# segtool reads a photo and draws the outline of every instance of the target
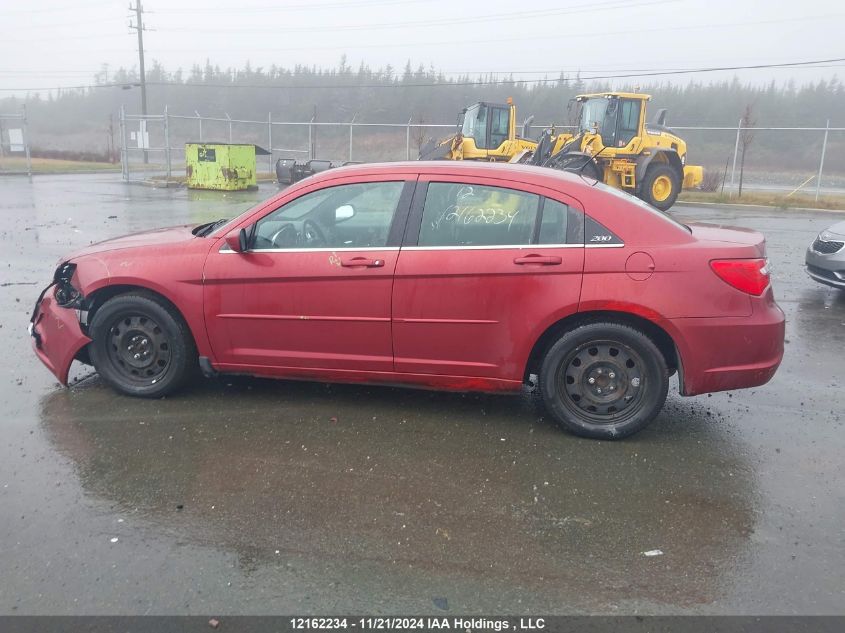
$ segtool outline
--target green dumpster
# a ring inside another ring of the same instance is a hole
[[[256,187],[256,155],[270,155],[268,151],[254,144],[202,143],[187,143],[185,147],[187,187],[195,189],[230,190],[243,190]]]

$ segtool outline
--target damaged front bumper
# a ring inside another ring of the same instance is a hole
[[[76,310],[70,307],[61,307],[51,290],[55,287],[54,283],[43,290],[33,311],[29,326],[29,332],[33,340],[33,347],[36,354],[43,363],[56,377],[62,385],[67,386],[70,367],[74,359],[83,347],[92,341],[82,332]]]

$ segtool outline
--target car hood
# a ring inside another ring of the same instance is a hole
[[[141,232],[106,240],[92,244],[71,254],[65,261],[80,257],[115,250],[134,248],[180,242],[197,239],[191,232],[195,225],[181,225],[183,226],[170,227]]]
[[[845,237],[845,221],[834,224],[833,226],[832,226],[821,232],[821,235],[828,234],[838,237]]]

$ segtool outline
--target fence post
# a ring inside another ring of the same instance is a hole
[[[406,160],[411,161],[410,144],[410,137],[412,117],[409,118],[406,128]]]
[[[233,137],[232,132],[232,123],[231,118],[228,113],[224,113],[229,122],[228,121],[229,138],[229,142],[231,145]]]
[[[164,129],[165,149],[166,171],[167,180],[169,181],[172,175],[171,158],[170,138],[169,131],[169,125],[168,106],[165,104],[164,115]]]
[[[735,146],[735,150],[733,158],[733,162],[731,178],[731,190],[729,193],[729,197],[732,197],[735,180],[736,165],[741,133],[742,125],[742,119],[740,119],[738,123],[736,139]]]
[[[352,116],[349,126],[349,144],[348,161],[351,162],[353,153],[352,154],[353,144],[353,127],[354,123],[357,113]]]
[[[28,125],[26,111],[26,107],[25,103],[22,107],[22,119],[23,137],[26,156],[27,169],[27,173],[30,180],[32,179],[32,170],[30,146],[30,140],[28,130]]]
[[[822,175],[827,143],[830,123],[828,118],[826,125],[823,141],[819,168],[818,172],[816,189],[815,196],[815,201],[819,200]]]
[[[198,111],[196,110],[195,109],[195,113],[197,117],[199,125],[199,140],[201,144],[203,141],[202,118]]]
[[[273,173],[273,154],[272,143],[273,145],[272,136],[272,112],[268,112],[268,140],[269,162],[268,166],[269,168],[268,173],[272,175]]]
[[[125,112],[125,107],[121,104],[119,112],[120,146],[121,157],[122,179],[128,182],[129,176],[128,159],[126,141]]]
[[[310,160],[315,158],[314,135],[313,128],[314,126],[315,116],[312,116],[308,128],[308,134],[309,156]]]

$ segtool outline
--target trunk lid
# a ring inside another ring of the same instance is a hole
[[[693,222],[687,224],[695,238],[700,241],[752,247],[753,251],[748,256],[766,257],[766,244],[765,237],[760,233],[751,229],[741,227]]]

